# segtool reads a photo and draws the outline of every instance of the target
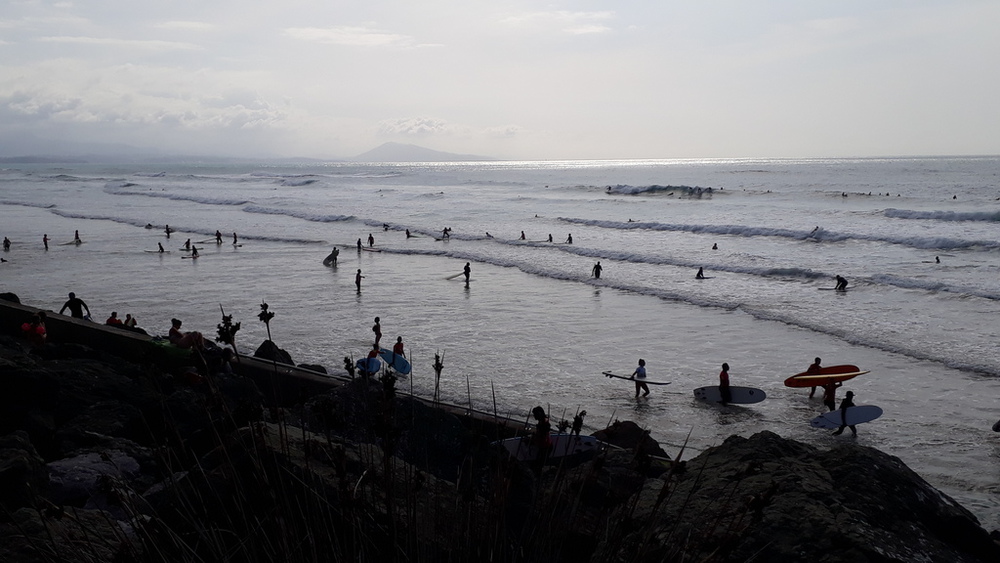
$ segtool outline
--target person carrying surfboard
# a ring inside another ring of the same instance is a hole
[[[809,374],[817,374],[821,373],[821,358],[816,357],[813,364],[809,366],[805,373]],[[814,396],[817,388],[816,386],[812,386],[810,392],[809,397],[811,400]]]
[[[843,385],[841,382],[830,382],[823,385],[824,392],[823,399],[824,404],[828,407],[830,412],[836,410],[835,394],[837,388]]]
[[[646,369],[645,367],[646,363],[644,359],[638,359],[638,366],[632,375],[635,381],[636,397],[638,398],[641,390],[644,391],[643,397],[648,396],[650,392],[648,387],[644,380],[646,377]]]
[[[854,437],[856,437],[857,433],[855,425],[850,425],[846,424],[846,412],[848,408],[855,406],[853,401],[854,391],[847,391],[844,398],[841,402],[840,407],[842,424],[837,430],[833,432],[833,435],[841,435],[846,427],[850,428]]]
[[[463,272],[465,279],[466,284],[468,284],[470,280],[471,271],[471,267],[469,262],[467,262],[463,268]]]

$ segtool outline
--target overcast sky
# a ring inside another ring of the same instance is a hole
[[[393,140],[440,150],[513,159],[862,156],[1000,154],[1000,1],[994,0],[583,1],[423,0],[396,1],[278,0],[88,0],[84,1],[0,0],[0,128],[6,136],[124,144],[171,152],[256,156],[348,157]]]

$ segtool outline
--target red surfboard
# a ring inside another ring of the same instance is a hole
[[[859,366],[851,365],[838,365],[820,368],[818,372],[811,373],[809,372],[803,372],[792,376],[785,380],[785,386],[795,388],[821,386],[833,382],[841,382],[869,372],[868,370],[860,370]]]

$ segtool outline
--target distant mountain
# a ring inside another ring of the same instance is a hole
[[[488,161],[497,160],[494,158],[481,156],[450,153],[429,149],[415,145],[391,142],[387,142],[377,147],[347,160],[366,162],[442,162],[465,161]]]

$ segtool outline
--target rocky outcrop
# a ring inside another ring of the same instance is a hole
[[[266,340],[254,351],[254,357],[262,359],[269,360],[288,365],[295,365],[289,353],[278,347],[272,340]]]

